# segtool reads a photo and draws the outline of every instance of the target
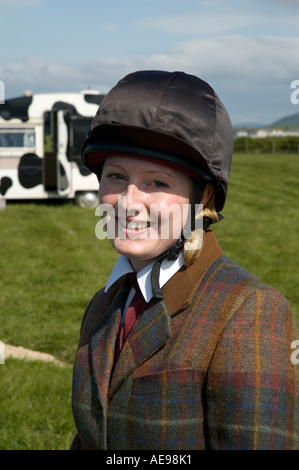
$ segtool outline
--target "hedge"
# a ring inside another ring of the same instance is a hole
[[[240,137],[235,139],[234,144],[234,151],[237,153],[273,153],[271,154],[280,153],[299,153],[299,136],[297,137],[268,137],[262,138]]]

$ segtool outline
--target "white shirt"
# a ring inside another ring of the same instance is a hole
[[[159,283],[159,287],[162,288],[168,281],[184,264],[182,251],[176,260],[170,261],[167,258],[162,261],[160,270]],[[153,296],[151,282],[151,272],[154,262],[152,262],[136,274],[139,287],[144,298],[147,303],[151,300]],[[121,254],[113,270],[112,271],[105,288],[105,292],[121,277],[126,274],[134,271],[128,258]],[[129,293],[122,316],[122,323],[124,319],[124,315],[135,293],[134,286]]]

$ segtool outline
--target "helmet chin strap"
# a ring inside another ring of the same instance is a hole
[[[206,181],[200,181],[197,185],[194,192],[192,199],[190,203],[191,230],[185,232],[184,236],[184,228],[181,233],[181,236],[171,248],[157,257],[152,268],[151,277],[151,281],[153,297],[160,300],[163,299],[163,294],[159,284],[159,278],[161,265],[164,259],[166,258],[171,261],[177,259],[184,245],[186,234],[190,235],[191,231],[195,230],[196,205],[201,202],[206,185]],[[203,229],[206,230],[209,226],[212,221],[207,217],[203,217]]]
[[[160,300],[163,299],[163,294],[159,284],[160,269],[163,261],[166,257],[169,260],[173,260],[177,259],[183,247],[184,243],[183,233],[180,238],[171,249],[163,253],[155,260],[151,273],[151,281],[152,291],[153,297]]]

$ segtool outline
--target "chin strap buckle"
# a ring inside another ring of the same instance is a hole
[[[182,236],[171,249],[167,251],[166,255],[168,260],[172,261],[178,258],[179,255],[183,247],[184,243],[184,237]]]

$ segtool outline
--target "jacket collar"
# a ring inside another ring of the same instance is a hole
[[[217,241],[215,236],[212,231],[206,231],[204,238],[203,247],[200,255],[196,261],[189,267],[184,266],[177,272],[175,276],[171,277],[162,289],[164,301],[169,315],[173,316],[183,310],[189,305],[196,290],[202,278],[212,263],[222,254],[222,250]]]
[[[203,247],[200,255],[194,263],[187,268],[183,263],[182,253],[174,265],[161,264],[160,284],[163,294],[163,298],[169,315],[173,316],[183,310],[189,305],[194,294],[201,280],[210,266],[223,252],[212,231],[207,231],[204,236]],[[132,267],[128,259],[124,257],[119,257],[121,270],[116,270],[112,272],[108,282],[106,288],[113,299],[120,284],[120,277],[128,273],[133,271]],[[140,273],[139,277],[141,290],[148,303],[152,298],[152,294],[150,285],[150,274],[152,265],[148,265],[147,269]]]
[[[184,263],[183,258],[183,253],[180,253],[179,257],[176,260],[170,261],[168,259],[164,259],[161,264],[159,282],[160,287],[163,287],[176,272],[182,267]],[[130,262],[128,258],[122,255],[121,255],[118,260],[108,280],[105,289],[105,293],[124,275],[134,271]],[[146,302],[149,303],[153,296],[152,292],[151,279],[151,271],[154,263],[152,262],[146,266],[142,270],[137,273],[137,280],[141,291]]]

